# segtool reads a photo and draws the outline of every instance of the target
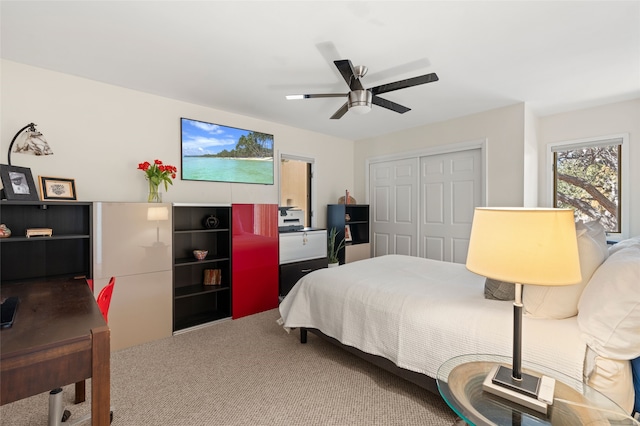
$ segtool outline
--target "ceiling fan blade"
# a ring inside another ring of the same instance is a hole
[[[335,60],[334,63],[338,69],[345,81],[349,86],[351,90],[363,90],[364,88],[361,83],[359,79],[355,77],[355,73],[352,64],[350,60]]]
[[[437,81],[439,80],[438,76],[434,73],[430,73],[425,75],[390,83],[374,87],[369,90],[375,95],[414,86]]]
[[[372,98],[372,103],[374,104],[402,114],[411,110],[411,109],[391,101],[379,97],[374,95]]]
[[[289,100],[295,100],[313,98],[320,98],[341,97],[345,97],[349,95],[345,93],[346,94],[308,94],[290,95],[286,95],[286,99]]]
[[[348,103],[344,102],[346,103],[336,111],[330,118],[333,119],[340,119],[348,110]]]

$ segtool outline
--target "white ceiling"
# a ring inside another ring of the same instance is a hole
[[[349,139],[358,140],[526,101],[539,116],[640,97],[640,1],[292,1],[1,1],[1,58],[201,105]],[[340,120],[328,119],[344,102],[341,98],[286,101],[285,94],[347,92],[347,86],[332,62],[337,59],[350,59],[354,65],[367,65],[369,72],[362,81],[366,88],[435,71],[440,81],[385,94],[381,96],[413,109],[403,115],[375,106],[368,115],[347,114]],[[198,118],[216,120],[215,116]]]

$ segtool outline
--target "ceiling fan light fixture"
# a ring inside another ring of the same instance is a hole
[[[350,92],[349,91],[348,102],[348,110],[356,114],[362,115],[367,113],[371,111],[372,105],[372,93],[368,90],[355,90]]]

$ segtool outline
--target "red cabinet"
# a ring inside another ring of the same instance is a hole
[[[232,204],[232,315],[234,319],[276,308],[278,304],[278,273],[279,269],[278,254],[278,208],[276,204]]]

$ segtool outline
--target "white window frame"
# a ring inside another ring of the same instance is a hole
[[[629,182],[629,133],[622,134],[617,134],[551,143],[546,145],[546,163],[548,182],[548,197],[547,201],[549,206],[554,206],[554,175],[553,171],[554,161],[554,151],[567,149],[601,145],[613,140],[621,140],[621,183],[619,181],[621,209],[620,233],[607,233],[607,239],[614,241],[619,241],[628,237],[629,229],[630,199]]]

